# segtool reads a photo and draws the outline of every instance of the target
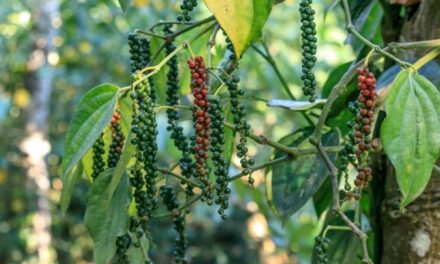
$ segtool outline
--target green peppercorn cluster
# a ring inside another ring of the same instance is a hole
[[[131,66],[132,73],[136,73],[136,72],[141,70],[146,67],[150,63],[151,53],[151,49],[149,40],[138,35],[134,33],[130,33],[128,37],[129,50],[130,54]]]
[[[185,251],[187,247],[187,239],[185,233],[185,214],[181,212],[178,212],[179,202],[173,190],[173,186],[164,185],[160,187],[160,194],[166,207],[169,212],[175,212],[173,219],[174,228],[178,234],[177,238],[175,239],[174,258],[175,263],[184,264],[189,263],[185,258]]]
[[[120,158],[122,150],[124,143],[125,137],[122,131],[121,125],[120,124],[121,118],[120,111],[116,110],[113,114],[112,116],[111,123],[112,141],[109,148],[108,165],[109,168],[114,167],[116,166]]]
[[[131,71],[133,74],[143,69],[149,65],[151,60],[151,48],[150,41],[146,38],[144,38],[134,33],[130,33],[128,37],[129,51],[130,53]],[[154,90],[151,90],[150,95],[154,102],[156,96]],[[153,87],[153,81],[151,77],[149,80],[150,87]]]
[[[132,131],[134,137],[130,142],[136,146],[136,164],[131,173],[132,184],[135,188],[135,194],[134,198],[137,203],[138,215],[151,217],[153,212],[157,207],[156,188],[157,166],[157,151],[158,149],[156,140],[157,134],[156,114],[154,110],[154,104],[152,100],[149,96],[151,89],[147,81],[143,80],[130,95],[133,102],[133,108]],[[142,192],[141,180],[143,173],[145,184],[145,194],[141,194]],[[136,198],[136,190],[140,196]]]
[[[188,22],[192,19],[190,14],[197,5],[197,0],[183,0],[183,1],[180,7],[182,14],[177,17],[177,20],[181,22]]]
[[[320,264],[328,264],[329,262],[327,255],[328,250],[330,241],[328,238],[317,236],[315,239],[315,248],[317,263]]]
[[[301,22],[302,52],[303,57],[302,62],[302,70],[303,90],[304,95],[309,96],[312,103],[316,98],[315,94],[316,80],[313,70],[316,62],[317,39],[314,18],[315,11],[311,7],[312,0],[301,0],[300,7]]]
[[[247,157],[248,148],[247,146],[247,138],[250,134],[250,126],[247,122],[246,114],[246,110],[243,104],[240,103],[240,98],[244,93],[243,89],[239,89],[238,84],[240,80],[238,76],[232,76],[232,78],[224,81],[228,89],[230,95],[231,105],[231,112],[233,115],[234,129],[238,132],[240,136],[239,141],[241,142],[237,146],[237,155],[240,160],[241,165],[243,169],[242,172],[243,175],[249,175],[248,181],[253,186],[254,180],[251,174],[252,169],[251,168],[254,164],[254,160]]]
[[[101,133],[100,137],[96,140],[92,147],[93,155],[92,176],[93,179],[96,179],[104,170],[106,164],[105,163],[103,155],[105,154],[104,145],[103,134]]]
[[[212,157],[211,156],[212,163],[214,167],[214,173],[216,177],[216,194],[217,196],[215,202],[217,204],[221,206],[218,210],[219,215],[224,219],[226,219],[225,211],[229,205],[229,197],[231,190],[228,186],[228,173],[227,162],[224,157],[225,132],[224,129],[224,117],[221,105],[219,99],[215,97],[209,97],[210,108],[209,110],[211,118],[211,143],[210,149]]]
[[[116,261],[114,262],[118,263],[127,264],[129,263],[129,260],[127,254],[126,254],[131,244],[131,238],[129,234],[125,234],[121,236],[119,236],[117,237],[116,242],[116,248],[117,246],[116,253],[116,257],[115,255]]]
[[[167,109],[168,125],[167,130],[171,132],[171,139],[173,139],[175,145],[182,153],[182,157],[179,162],[182,173],[186,178],[190,178],[193,175],[194,171],[192,164],[191,152],[188,139],[183,132],[183,127],[178,124],[179,115],[177,110],[173,109]],[[169,67],[169,70],[167,74],[167,102],[168,106],[174,106],[179,104],[179,81],[178,60],[177,56],[173,56],[167,63]],[[175,44],[170,42],[165,47],[167,56],[168,55],[173,52],[176,48]],[[193,195],[193,187],[188,183],[186,190],[188,195]],[[172,34],[171,27],[168,25],[164,27],[164,32],[167,34]]]
[[[355,153],[356,148],[355,135],[354,131],[350,131],[348,134],[348,139],[344,144],[344,148],[339,152],[339,156],[340,162],[338,168],[339,176],[344,177],[345,181],[344,190],[345,188],[347,200],[350,200],[357,195],[352,192],[352,187],[349,181],[348,167],[350,163],[355,164],[357,160]],[[350,102],[348,106],[348,110],[355,116],[359,108],[359,104],[356,102]],[[352,130],[356,122],[352,120],[347,122],[348,128]]]

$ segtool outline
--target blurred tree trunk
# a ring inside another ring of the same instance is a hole
[[[26,118],[26,135],[21,144],[21,149],[27,156],[25,163],[28,179],[32,184],[37,197],[34,206],[36,211],[32,219],[33,232],[30,238],[33,241],[28,241],[28,245],[32,245],[32,249],[36,250],[38,257],[38,263],[43,264],[53,263],[53,256],[51,256],[51,210],[49,197],[50,185],[50,181],[45,159],[50,150],[50,144],[47,139],[48,129],[48,118],[50,107],[50,96],[52,92],[54,69],[49,63],[56,61],[55,49],[53,41],[57,34],[57,28],[60,22],[59,11],[59,0],[39,0],[34,2],[32,18],[35,22],[33,29],[34,47],[29,59],[27,67],[29,72],[28,76],[27,85],[32,94],[32,102],[26,110],[25,114]]]
[[[386,174],[385,198],[382,204],[382,229],[383,237],[382,260],[383,264],[410,264],[422,263],[431,264],[440,263],[440,175],[433,173],[430,182],[423,194],[408,207],[406,213],[402,214],[394,207],[399,195],[395,175],[395,171],[388,162]],[[404,42],[426,40],[440,38],[440,1],[436,0],[422,0],[420,4],[413,6],[410,15],[401,27],[399,40]],[[417,56],[423,55],[420,52]]]

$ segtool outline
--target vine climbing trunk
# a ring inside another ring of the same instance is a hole
[[[32,94],[32,102],[25,111],[26,119],[26,136],[21,143],[21,149],[26,155],[26,163],[27,177],[33,188],[37,196],[34,206],[36,211],[32,219],[32,230],[33,228],[32,241],[28,243],[34,245],[38,258],[38,263],[43,264],[52,263],[53,258],[51,255],[51,210],[49,197],[50,181],[45,159],[50,150],[50,145],[47,138],[48,118],[50,107],[50,97],[52,90],[54,71],[52,64],[56,63],[57,57],[55,52],[54,39],[57,34],[57,29],[60,25],[59,8],[59,0],[40,0],[34,2],[33,11],[33,20],[35,24],[33,33],[34,47],[27,64],[28,74],[28,87]]]
[[[398,198],[398,188],[396,183],[395,172],[390,163],[388,163],[386,173],[385,197],[382,203],[382,231],[383,237],[382,258],[381,262],[384,264],[440,263],[440,175],[433,173],[430,182],[422,195],[407,207],[406,213],[402,214],[395,207],[395,202]],[[399,39],[404,42],[413,41],[429,40],[440,38],[440,1],[436,0],[422,0],[420,3],[410,7],[412,11],[407,19],[401,28]],[[419,56],[422,54],[409,54]],[[419,175],[412,175],[416,177]]]

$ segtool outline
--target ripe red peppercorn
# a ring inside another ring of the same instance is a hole
[[[206,74],[205,65],[201,56],[197,56],[196,58],[188,60],[188,64],[191,71],[191,83],[192,93],[194,98],[193,102],[196,107],[193,114],[194,126],[196,134],[195,144],[193,148],[197,165],[197,177],[203,177],[202,181],[209,185],[207,179],[207,173],[206,164],[209,157],[210,131],[210,127],[209,129],[210,122],[208,98],[208,87],[207,83],[208,75]]]

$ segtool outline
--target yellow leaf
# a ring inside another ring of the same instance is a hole
[[[261,37],[263,27],[270,13],[273,4],[273,0],[220,0],[204,0],[205,4],[209,8],[216,18],[220,25],[227,34],[233,45],[237,58],[239,58],[246,49],[248,47],[256,40]]]

